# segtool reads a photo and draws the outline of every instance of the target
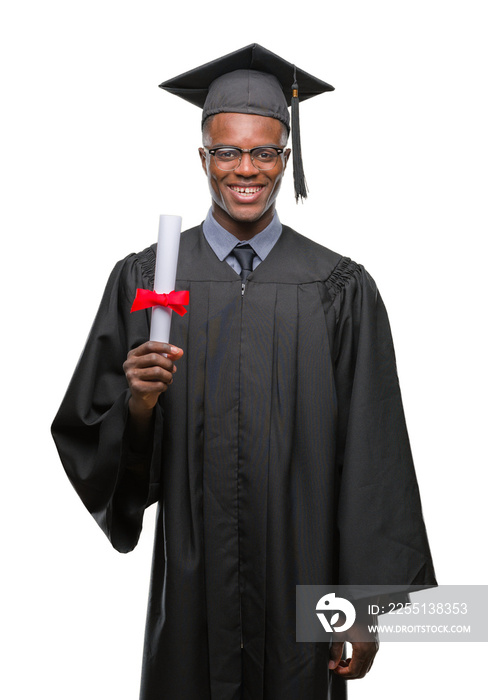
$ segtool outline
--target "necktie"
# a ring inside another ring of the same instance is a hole
[[[241,271],[240,276],[244,285],[246,282],[248,277],[252,271],[253,263],[254,258],[256,254],[252,247],[248,244],[241,246],[237,246],[233,249],[233,253],[235,256],[241,267]]]

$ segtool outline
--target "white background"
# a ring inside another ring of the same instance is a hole
[[[210,3],[104,0],[77,2],[19,0],[0,16],[1,99],[2,365],[3,430],[2,491],[2,656],[1,695],[8,700],[47,697],[53,700],[137,699],[151,553],[154,512],[149,511],[139,546],[130,556],[114,552],[66,480],[48,431],[80,353],[109,272],[116,260],[156,240],[159,213],[182,214],[185,229],[202,221],[210,200],[197,154],[200,114],[196,108],[158,89],[159,82],[255,41],[336,86],[336,91],[303,104],[301,111],[304,163],[311,196],[304,205],[295,206],[290,172],[278,203],[281,220],[323,244],[364,264],[375,278],[389,310],[411,439],[438,578],[442,584],[486,583],[486,301],[487,81],[486,21],[483,2],[446,0],[297,2],[268,8],[262,3]],[[487,688],[482,666],[487,644],[384,644],[368,678],[350,683],[351,699],[388,699],[481,697]]]

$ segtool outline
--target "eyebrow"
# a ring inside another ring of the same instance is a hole
[[[241,150],[253,150],[256,148],[270,148],[281,149],[285,147],[275,144],[261,144],[254,146],[250,149],[244,149],[240,146],[223,143],[221,144],[217,144],[210,147],[206,146],[206,148],[211,150],[221,148],[235,148]]]

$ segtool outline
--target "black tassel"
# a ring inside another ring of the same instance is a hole
[[[299,117],[299,108],[298,85],[296,78],[296,67],[294,73],[294,82],[292,86],[291,115],[292,148],[294,184],[296,201],[298,203],[299,198],[306,199],[308,190],[305,178],[301,150],[300,126]]]

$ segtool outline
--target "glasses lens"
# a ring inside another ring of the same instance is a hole
[[[239,150],[230,148],[224,148],[215,150],[215,158],[217,162],[218,167],[224,170],[233,170],[238,167],[239,162],[241,154],[240,154]]]
[[[277,161],[279,155],[276,149],[267,147],[257,148],[252,150],[253,161],[256,167],[262,170],[272,169],[275,165]]]
[[[265,170],[272,169],[276,164],[279,154],[275,148],[269,147],[258,147],[251,150],[251,155],[254,166],[261,170]],[[241,160],[241,153],[240,149],[234,148],[221,148],[215,150],[214,155],[217,167],[223,170],[233,170],[237,168]]]

